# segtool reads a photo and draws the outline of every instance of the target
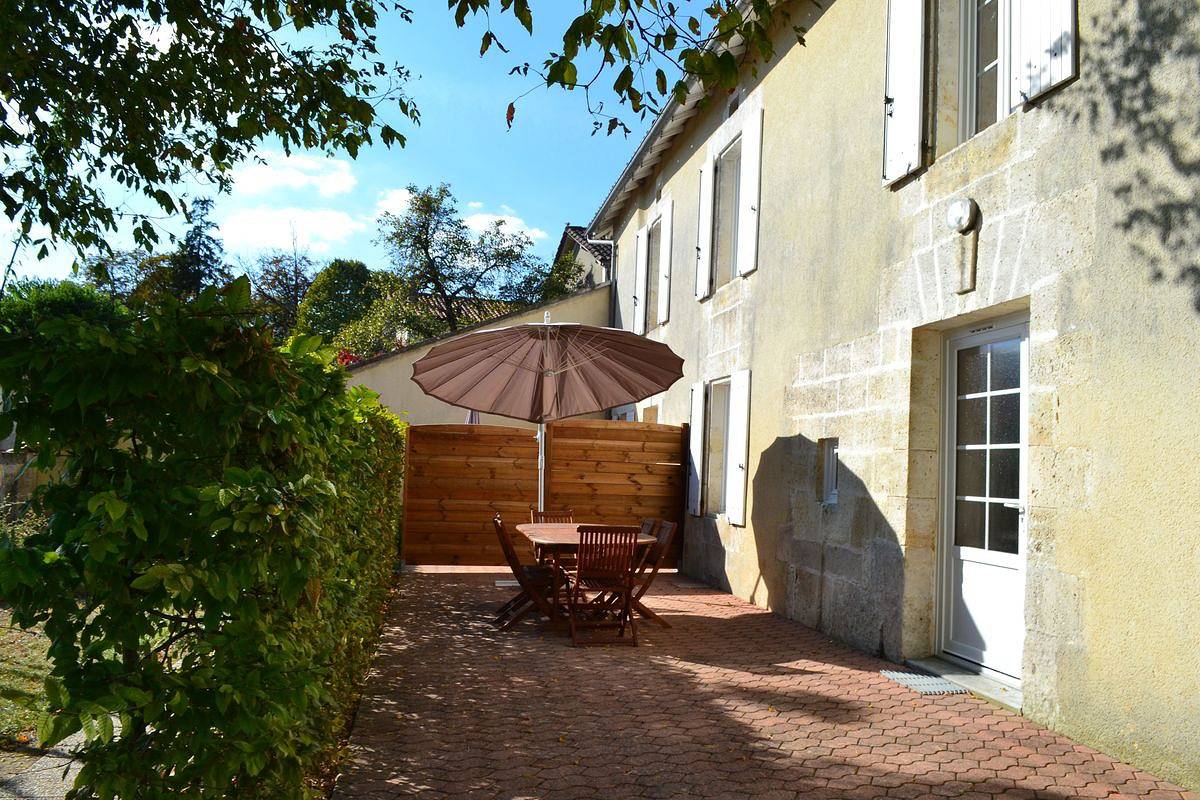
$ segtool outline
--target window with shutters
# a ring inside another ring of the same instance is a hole
[[[1078,75],[1077,0],[888,0],[883,109],[883,183],[897,185],[929,164],[930,159],[941,156],[1018,110],[1034,108],[1046,93],[1069,82]]]
[[[737,271],[736,264],[738,241],[739,207],[739,193],[741,173],[741,137],[732,142],[715,161],[713,220],[712,267],[712,287],[717,288],[729,282]]]
[[[1075,0],[959,0],[961,25],[959,141],[966,141],[1043,93],[1075,76]]]
[[[724,513],[726,508],[727,465],[730,398],[730,381],[728,379],[709,383],[708,388],[706,430],[706,446],[704,470],[704,512],[714,515]]]
[[[660,323],[659,314],[659,296],[661,275],[662,224],[661,217],[650,226],[647,235],[647,261],[645,329],[649,330],[655,327]]]

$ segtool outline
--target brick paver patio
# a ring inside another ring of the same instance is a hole
[[[571,649],[565,637],[531,622],[502,634],[486,623],[490,612],[512,592],[493,586],[500,573],[406,574],[400,579],[379,654],[353,731],[351,759],[338,783],[335,798],[604,798],[811,798],[815,800],[944,797],[977,798],[1200,798],[980,700],[965,695],[921,696],[880,676],[888,664],[715,590],[695,588],[669,574],[660,578],[648,603],[674,623],[671,631],[644,624],[642,647]]]

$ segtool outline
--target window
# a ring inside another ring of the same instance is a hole
[[[636,407],[632,405],[626,405],[610,410],[611,420],[618,421],[632,422],[636,421]]]
[[[1031,109],[1041,95],[1072,80],[1078,75],[1077,20],[1076,0],[936,0],[933,26],[926,24],[927,0],[887,0],[886,76],[883,95],[883,183],[894,185],[926,166],[931,155],[943,153],[997,122],[1027,103]],[[926,130],[926,119],[933,123],[932,142]],[[936,65],[931,75],[925,75],[929,64]]]
[[[645,329],[649,330],[660,324],[659,313],[659,297],[661,276],[662,222],[660,218],[654,222],[649,229],[647,236],[647,274],[645,288],[646,301],[645,310]]]
[[[1012,111],[1014,106],[1010,99],[1010,81],[1001,78],[1009,72],[1005,67],[1011,60],[1011,38],[1009,34],[1011,18],[1011,0],[962,0],[963,36],[962,62],[964,66],[961,128],[963,141],[984,130]]]
[[[954,480],[955,492],[954,545],[1008,553],[1018,553],[1019,509],[1021,503],[1022,393],[1021,339],[1011,339],[957,350],[954,423],[955,449]]]
[[[700,169],[696,250],[696,299],[703,300],[710,296],[713,290],[737,277],[747,276],[757,268],[759,221],[759,206],[764,115],[761,94],[756,90],[741,98],[737,107],[709,138],[704,162]]]
[[[836,505],[838,501],[838,438],[821,438],[818,443],[820,458],[821,484],[821,495],[820,500],[823,505]]]
[[[692,386],[688,455],[688,481],[687,508],[690,515],[722,515],[731,525],[742,526],[746,524],[750,429],[750,370],[737,370],[727,378],[708,383],[698,382]]]
[[[730,384],[728,380],[709,383],[708,392],[706,431],[707,449],[705,455],[704,511],[709,514],[720,514],[726,511],[727,464],[729,417]]]
[[[713,215],[713,240],[712,287],[716,288],[728,283],[736,272],[739,213],[739,190],[741,171],[741,141],[740,136],[722,152],[715,162],[715,185]]]

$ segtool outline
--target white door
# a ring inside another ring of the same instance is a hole
[[[1028,378],[1029,350],[1027,321],[1016,324],[979,326],[950,338],[947,349],[946,460],[944,526],[945,553],[941,639],[942,651],[1014,679],[1020,679],[1023,646],[1026,545]]]

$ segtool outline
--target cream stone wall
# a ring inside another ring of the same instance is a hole
[[[403,349],[352,368],[350,383],[365,385],[380,394],[381,402],[411,424],[455,424],[465,422],[468,412],[427,395],[412,381],[412,365],[444,338]],[[577,293],[556,302],[506,316],[477,326],[471,330],[484,330],[541,321],[548,310],[552,322],[573,322],[603,326],[609,325],[611,284],[603,285]],[[534,424],[482,413],[480,423],[534,427]]]
[[[685,564],[690,573],[867,650],[898,660],[934,651],[938,600],[941,366],[944,331],[1017,313],[1029,315],[1031,360],[1028,551],[1023,682],[1024,714],[1080,740],[1190,786],[1200,786],[1200,536],[1200,256],[1200,55],[1197,5],[1179,0],[1079,0],[1081,78],[960,145],[957,140],[955,95],[946,63],[931,63],[930,167],[895,190],[880,185],[885,5],[877,0],[835,0],[824,11],[794,2],[792,23],[810,28],[802,48],[781,32],[776,60],[746,80],[746,90],[761,93],[764,114],[758,269],[698,302],[694,297],[698,187],[706,140],[721,123],[724,102],[716,102],[693,120],[612,232],[618,243],[616,319],[631,328],[634,237],[659,193],[674,202],[670,320],[647,335],[668,342],[685,360],[685,379],[656,401],[664,424],[688,421],[690,384],[752,370],[747,526],[733,526],[721,517],[690,518],[685,533]],[[839,436],[843,468],[836,507],[819,504],[816,442],[825,436]],[[978,201],[982,220],[976,235],[952,234],[943,223],[948,202],[966,196]],[[956,4],[938,0],[931,25],[945,37],[957,30]],[[955,294],[963,258],[977,263],[976,291]]]

